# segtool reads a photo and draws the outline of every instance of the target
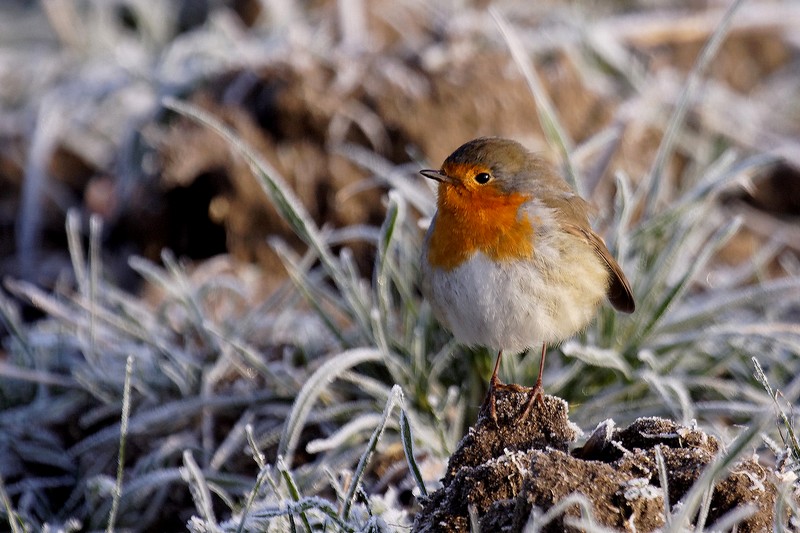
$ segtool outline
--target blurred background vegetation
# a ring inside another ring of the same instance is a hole
[[[483,134],[511,137],[549,156],[577,178],[583,194],[597,206],[596,223],[633,283],[640,309],[628,319],[603,310],[596,324],[547,360],[546,390],[572,401],[571,418],[586,431],[608,416],[622,424],[645,414],[699,423],[725,441],[776,405],[788,413],[786,423],[769,426],[762,444],[779,458],[800,389],[800,224],[800,5],[790,1],[744,1],[726,18],[730,2],[576,2],[363,0],[297,1],[5,0],[0,7],[0,490],[3,518],[13,528],[122,528],[148,530],[236,530],[245,516],[249,527],[282,529],[294,524],[376,530],[410,525],[420,491],[435,489],[447,459],[480,405],[493,354],[458,346],[435,323],[417,288],[420,239],[434,206],[435,193],[416,170],[436,166],[460,143]],[[505,378],[532,384],[538,355],[508,358]],[[775,400],[754,376],[754,356],[780,394]],[[412,437],[402,440],[401,407]],[[407,461],[410,441],[417,460]]]

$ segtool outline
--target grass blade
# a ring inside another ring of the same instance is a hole
[[[290,497],[298,504],[301,500],[301,495],[296,483],[292,475],[289,471],[281,456],[278,456],[277,463],[277,469],[284,480],[289,491]],[[313,530],[305,511],[306,509],[302,507],[298,507],[296,512],[299,514],[308,532],[311,533]],[[287,506],[287,509],[292,509],[292,506]],[[295,510],[289,511],[293,514]]]
[[[119,453],[113,499],[106,529],[107,533],[113,533],[122,493],[122,489],[125,457],[125,451],[128,433],[128,424],[130,416],[131,400],[131,379],[133,368],[133,356],[128,356],[126,363],[122,403],[122,411],[120,427]]]
[[[299,392],[284,427],[278,447],[278,455],[282,456],[287,468],[291,467],[295,449],[299,441],[301,430],[310,412],[314,402],[325,390],[325,384],[332,381],[343,372],[361,363],[372,361],[380,361],[383,357],[379,350],[367,348],[357,348],[342,353],[332,358],[322,365],[308,379],[303,387]]]
[[[196,506],[197,510],[201,512],[202,518],[206,521],[206,525],[213,531],[217,531],[220,529],[216,524],[216,520],[210,490],[206,479],[202,471],[194,459],[190,451],[186,449],[183,454],[184,466],[180,470],[182,476],[189,486],[191,494]]]
[[[735,13],[744,0],[734,0],[729,7],[701,52],[696,62],[688,76],[683,90],[680,95],[676,107],[672,113],[649,174],[643,182],[639,190],[646,193],[645,218],[653,214],[659,198],[664,169],[677,141],[678,133],[684,122],[689,108],[689,100],[694,95],[702,75],[718,51],[728,32]]]
[[[395,405],[399,403],[402,405],[403,401],[403,395],[402,390],[398,385],[394,385],[392,389],[391,394],[385,406],[380,423],[373,433],[368,443],[366,451],[362,455],[357,466],[355,471],[345,498],[341,516],[344,521],[348,520],[353,501],[368,463],[375,451],[378,442],[384,431],[390,415]]]
[[[411,429],[406,411],[402,408],[400,415],[400,424],[401,438],[405,454],[409,469],[422,496],[427,497],[428,493],[414,455],[413,446],[413,439],[411,433]]]

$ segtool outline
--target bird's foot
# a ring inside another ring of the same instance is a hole
[[[497,391],[509,391],[515,393],[532,393],[533,389],[521,385],[510,383],[509,384],[501,382],[499,379],[494,378],[490,380],[489,389],[487,394],[489,402],[489,414],[496,427],[499,427],[498,422],[496,408],[496,395]],[[544,391],[539,391],[541,395]],[[525,408],[527,413],[529,408]]]
[[[541,383],[537,383],[533,388],[528,388],[528,400],[525,409],[519,419],[525,420],[530,414],[535,402],[542,406],[544,405],[544,390]]]

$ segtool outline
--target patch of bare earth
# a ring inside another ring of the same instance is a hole
[[[581,494],[591,508],[591,514],[596,523],[623,531],[650,532],[665,525],[664,490],[659,479],[656,455],[660,452],[666,467],[668,500],[673,511],[706,468],[722,450],[717,439],[696,428],[691,428],[661,418],[639,418],[626,428],[616,428],[610,419],[601,423],[583,446],[572,449],[581,431],[568,420],[566,401],[546,395],[542,404],[537,404],[528,418],[520,419],[527,397],[523,392],[500,391],[497,397],[497,423],[492,420],[485,405],[475,426],[470,429],[449,461],[442,487],[426,499],[414,525],[415,532],[470,532],[470,513],[484,531],[519,532],[531,521],[547,532],[581,531],[569,523],[582,515],[579,505],[571,505],[545,519],[545,514],[571,495]],[[716,483],[706,521],[708,525],[740,506],[752,503],[756,512],[737,526],[739,532],[772,531],[779,473],[751,458],[741,459],[726,477]]]

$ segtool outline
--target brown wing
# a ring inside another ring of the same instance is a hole
[[[632,313],[635,309],[635,303],[631,287],[618,263],[611,255],[602,239],[596,233],[590,229],[581,228],[573,224],[565,225],[564,229],[572,233],[585,239],[605,264],[610,274],[610,281],[607,296],[613,307],[617,310],[626,313]]]
[[[544,173],[539,181],[546,184],[549,194],[533,194],[537,197],[555,212],[563,229],[586,241],[603,261],[610,275],[610,282],[606,294],[613,307],[619,311],[631,314],[635,309],[635,304],[631,287],[619,265],[611,255],[602,239],[589,227],[588,220],[589,206],[587,202],[574,193],[566,182],[558,176],[551,167],[548,172]],[[552,194],[554,189],[561,194]],[[574,221],[585,221],[582,225]]]

